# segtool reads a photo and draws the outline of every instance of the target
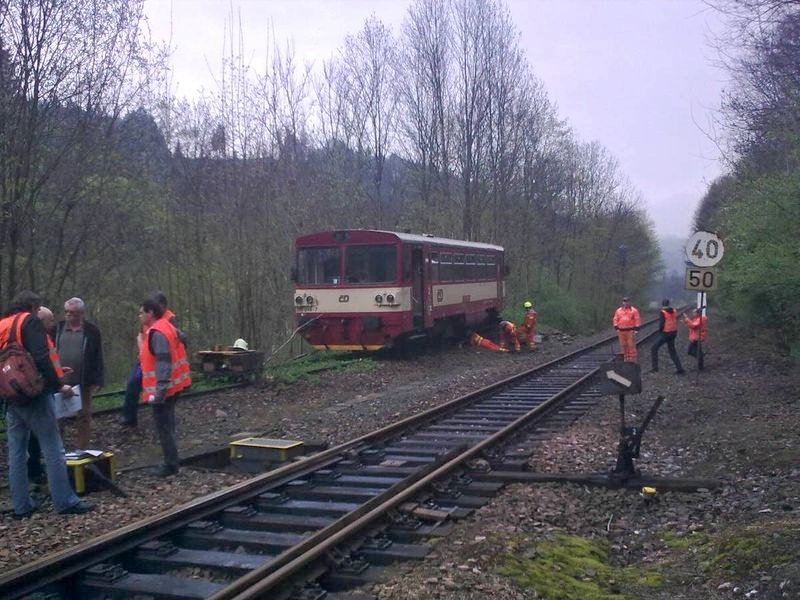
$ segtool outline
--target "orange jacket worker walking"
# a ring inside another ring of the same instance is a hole
[[[641,325],[641,319],[638,309],[631,305],[630,297],[623,297],[622,304],[614,313],[612,323],[617,332],[623,358],[627,362],[637,362],[637,350],[635,340],[635,334]]]

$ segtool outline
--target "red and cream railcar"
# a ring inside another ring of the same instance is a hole
[[[316,349],[379,350],[418,337],[429,335],[464,335],[467,329],[496,319],[503,307],[505,292],[504,248],[495,245],[404,233],[373,230],[336,230],[305,235],[296,239],[296,261],[294,269],[296,321],[302,336]]]

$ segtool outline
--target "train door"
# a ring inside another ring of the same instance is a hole
[[[424,322],[424,267],[423,248],[420,246],[413,246],[411,252],[411,308],[413,320],[413,327],[416,329],[423,329],[425,325]]]

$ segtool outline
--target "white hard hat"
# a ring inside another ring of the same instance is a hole
[[[240,338],[233,343],[233,347],[242,350],[248,350],[248,344],[244,339]]]

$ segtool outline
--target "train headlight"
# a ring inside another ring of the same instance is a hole
[[[387,294],[386,299],[387,303],[392,304],[396,303],[395,302],[395,296],[392,294]]]
[[[314,304],[314,298],[311,296],[307,296],[306,299],[306,304],[310,306]]]
[[[304,302],[303,297],[298,295],[295,299],[295,304],[299,306],[301,306],[303,303]]]
[[[381,294],[377,294],[374,299],[377,304],[382,304],[384,299],[383,300],[383,296]]]

